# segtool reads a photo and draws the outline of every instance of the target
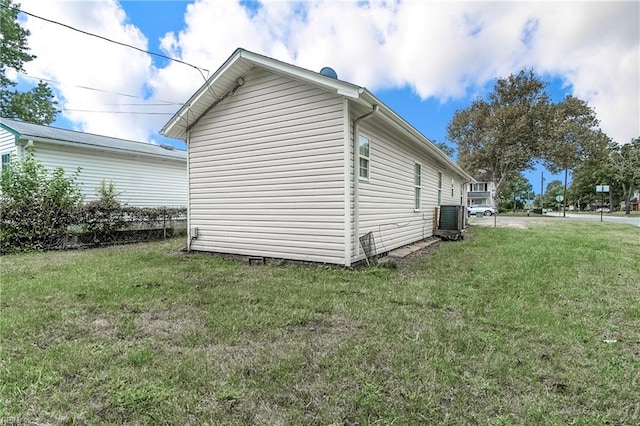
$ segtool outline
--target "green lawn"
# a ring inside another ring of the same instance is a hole
[[[324,267],[250,266],[204,254],[182,254],[183,240],[90,250],[13,255],[0,258],[1,298],[0,422],[39,424],[81,423],[180,424],[502,424],[640,424],[640,231],[637,227],[575,222],[550,224],[534,229],[472,228],[465,242],[442,243],[436,251],[391,269],[368,268],[352,271]]]

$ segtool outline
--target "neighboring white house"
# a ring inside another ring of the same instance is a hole
[[[33,147],[36,159],[49,169],[62,167],[66,173],[71,173],[81,166],[81,170],[78,180],[85,202],[98,198],[96,192],[103,181],[114,182],[119,200],[131,206],[144,207],[185,207],[187,203],[187,167],[186,152],[147,143],[120,139],[0,118],[0,152],[3,169],[14,154],[21,158],[24,154],[27,146]]]
[[[488,182],[471,182],[468,184],[467,201],[467,206],[476,205],[494,205],[495,191],[495,184],[492,180]]]
[[[188,207],[189,249],[194,250],[350,265],[365,258],[358,239],[370,231],[378,254],[433,235],[435,210],[440,205],[466,205],[466,183],[474,180],[437,147],[366,89],[329,76],[304,69],[238,48],[162,129],[161,134],[186,141],[188,149],[189,203]]]

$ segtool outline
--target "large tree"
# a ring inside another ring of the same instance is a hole
[[[495,197],[499,200],[509,177],[533,167],[535,159],[539,157],[547,139],[548,129],[546,125],[550,113],[548,96],[545,90],[546,84],[537,78],[531,70],[522,70],[518,74],[498,79],[494,88],[486,101],[481,99],[474,100],[469,108],[457,111],[447,128],[448,139],[457,144],[459,164],[471,173],[479,176],[481,174],[494,181],[496,186]]]
[[[613,169],[615,179],[622,188],[623,196],[625,203],[625,210],[626,214],[630,214],[630,199],[635,189],[640,187],[640,136],[627,144],[622,145],[614,144],[612,146],[610,157]]]
[[[28,53],[27,37],[30,35],[29,31],[21,27],[18,21],[18,11],[19,5],[14,6],[10,0],[0,0],[0,116],[19,119],[38,124],[49,124],[54,121],[57,111],[55,107],[57,103],[53,98],[51,88],[41,80],[37,86],[26,92],[15,90],[16,83],[7,77],[6,73],[9,68],[17,72],[24,72],[24,63],[34,60],[35,56]]]
[[[515,213],[516,208],[524,207],[526,201],[534,199],[535,195],[533,192],[533,187],[527,178],[525,178],[522,174],[518,173],[510,177],[505,185],[505,188],[502,192],[502,197],[500,200],[501,207],[506,208],[512,208]]]
[[[555,174],[564,171],[564,192],[566,195],[568,172],[572,171],[588,157],[590,153],[602,138],[602,134],[598,127],[598,121],[592,108],[584,101],[568,95],[563,101],[551,106],[548,124],[549,139],[542,155],[543,162],[550,171]],[[563,202],[563,208],[566,207],[566,196]]]
[[[544,205],[556,207],[559,203],[556,197],[564,193],[564,187],[562,181],[558,180],[553,180],[547,184],[544,195],[543,199],[544,201]]]
[[[597,139],[591,144],[578,165],[573,168],[571,185],[567,191],[567,198],[570,203],[575,204],[579,210],[595,201],[600,201],[600,197],[596,197],[595,186],[602,184],[610,184],[614,181],[613,174],[613,170],[610,160],[610,154],[613,144],[610,138],[603,133],[598,133]],[[616,188],[612,186],[611,198],[613,199],[616,193]]]

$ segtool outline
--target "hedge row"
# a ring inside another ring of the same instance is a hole
[[[0,180],[0,253],[4,254],[16,252],[60,248],[61,243],[81,234],[85,240],[88,234],[95,245],[116,241],[123,231],[158,228],[186,216],[186,208],[142,208],[130,207],[120,202],[114,184],[103,182],[97,192],[100,199],[83,204],[77,180],[80,168],[68,177],[60,167],[50,172],[34,158],[33,151],[29,151],[23,160],[13,159],[2,173]]]

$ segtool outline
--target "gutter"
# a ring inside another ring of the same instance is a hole
[[[453,169],[462,177],[470,181],[475,179],[465,171],[456,163],[433,144],[427,137],[422,134],[404,119],[383,103],[381,103],[382,109],[382,115],[388,119],[393,124],[417,139],[420,145],[433,155],[437,156],[444,164]],[[366,89],[364,89],[362,98],[366,98],[375,104],[380,103],[376,97]]]

